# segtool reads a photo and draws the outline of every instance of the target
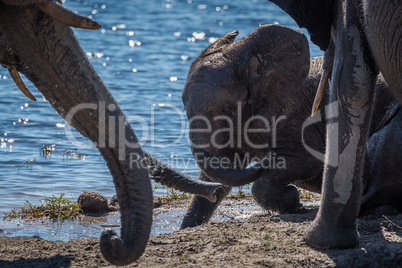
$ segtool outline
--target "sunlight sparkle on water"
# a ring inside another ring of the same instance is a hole
[[[210,37],[209,39],[208,37],[208,42],[211,43],[213,43],[219,39],[219,38],[214,37]]]
[[[198,32],[193,32],[192,36],[193,35],[197,40],[202,40],[205,38],[205,34],[204,32],[196,33]]]
[[[137,46],[141,46],[142,43],[140,41],[134,40],[129,40],[129,46],[132,47]]]
[[[125,29],[127,27],[126,24],[117,24],[116,27],[118,29]]]
[[[101,58],[105,55],[101,52],[98,52],[94,53],[95,58]]]

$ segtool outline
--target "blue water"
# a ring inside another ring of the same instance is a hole
[[[134,127],[138,137],[144,142],[143,147],[179,169],[193,176],[197,176],[198,170],[190,152],[186,132],[186,121],[181,100],[181,93],[190,64],[209,44],[225,33],[239,29],[239,38],[249,33],[261,23],[272,23],[277,22],[288,27],[298,28],[293,20],[273,4],[265,0],[224,0],[220,1],[174,0],[121,0],[117,1],[66,1],[64,5],[82,14],[91,16],[102,25],[102,29],[94,31],[74,29],[75,34],[94,67],[115,98]],[[103,159],[95,148],[88,146],[88,141],[75,132],[77,143],[72,143],[67,139],[64,126],[65,122],[51,107],[31,83],[25,82],[38,101],[33,103],[21,93],[11,80],[6,69],[0,68],[0,137],[1,141],[0,156],[0,214],[23,205],[26,200],[38,205],[40,198],[63,193],[75,199],[84,190],[98,192],[108,197],[114,196],[115,191],[111,176]],[[53,150],[50,156],[45,157],[40,154],[44,145],[50,146]],[[322,54],[316,46],[311,45],[311,56]],[[166,190],[156,189],[154,193],[158,195],[166,195]],[[144,120],[141,128],[140,120]]]

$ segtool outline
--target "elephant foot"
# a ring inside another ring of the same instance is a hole
[[[180,229],[184,229],[186,228],[198,226],[208,222],[212,216],[214,212],[224,198],[231,189],[231,187],[225,186],[217,190],[216,194],[217,200],[214,202],[209,201],[208,199],[200,196],[194,196],[187,212],[183,219]]]
[[[203,224],[208,223],[209,220],[212,214],[210,210],[214,211],[213,204],[208,200],[202,197],[200,197],[196,196],[193,200],[193,201],[183,219],[180,228],[181,230],[187,228],[195,227]]]
[[[297,189],[294,185],[288,185],[283,188],[279,190],[278,188],[269,186],[266,183],[262,185],[258,183],[254,183],[252,190],[253,195],[255,200],[263,209],[267,210],[271,210],[281,213],[279,214],[299,213],[303,213],[303,206],[300,202],[299,193]]]
[[[330,225],[332,225],[316,219],[313,222],[304,234],[304,238],[307,244],[312,247],[319,249],[345,249],[357,247],[359,243],[359,235],[356,227],[335,227]]]

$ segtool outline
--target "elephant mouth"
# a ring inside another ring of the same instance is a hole
[[[49,1],[38,4],[37,6],[43,13],[57,21],[65,25],[78,28],[95,30],[101,28],[101,25],[95,21],[87,17],[80,14],[74,12],[66,8],[60,4],[56,1]],[[10,75],[14,82],[23,94],[31,100],[36,102],[36,99],[29,90],[26,86],[22,80],[16,67],[12,64],[8,62],[6,63],[2,62],[3,65],[7,66],[8,71]],[[3,48],[3,52],[4,51],[10,52],[10,48],[6,49]],[[12,58],[9,54],[3,58]],[[0,35],[1,38],[1,32]]]
[[[220,157],[211,155],[207,150],[202,149],[192,148],[193,155],[199,167],[203,173],[213,181],[229,186],[241,186],[253,182],[259,178],[265,171],[263,163],[265,163],[265,158],[258,163],[252,166],[247,168],[246,160],[239,158],[239,165],[232,165],[230,160],[224,157]]]

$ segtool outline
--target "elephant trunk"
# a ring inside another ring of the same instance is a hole
[[[74,127],[83,135],[87,137],[98,147],[108,166],[113,177],[121,210],[121,238],[117,236],[115,232],[107,230],[102,233],[100,245],[104,257],[113,264],[122,265],[128,264],[139,258],[144,251],[149,238],[152,219],[152,193],[147,166],[130,167],[130,158],[133,153],[139,158],[144,157],[134,133],[117,104],[88,61],[73,33],[70,28],[46,16],[35,6],[9,6],[0,1],[0,31],[7,42],[6,46],[11,49],[6,50],[12,57],[7,57],[14,62],[2,62],[2,64],[14,67],[27,76],[31,80],[53,107],[70,125]],[[117,120],[119,127],[111,128],[110,120]],[[117,136],[116,140],[110,139]]]
[[[252,167],[246,168],[241,166],[237,169],[232,167],[227,158],[223,157],[221,158],[209,152],[204,148],[200,148],[196,145],[192,144],[192,152],[195,159],[198,165],[205,175],[211,179],[212,181],[220,183],[227,186],[236,187],[251,183],[258,179],[263,173],[262,163],[263,160]],[[196,139],[197,141],[206,140],[200,144],[206,144],[205,142],[208,142],[206,136],[190,134],[190,139],[193,143]],[[234,165],[236,168],[236,162]]]
[[[224,190],[224,186],[219,183],[196,180],[181,172],[175,169],[158,159],[154,156],[146,152],[145,151],[145,156],[149,159],[150,165],[149,172],[150,170],[150,177],[157,182],[172,188],[185,192],[202,196],[208,199],[212,202],[216,202],[219,189]]]

